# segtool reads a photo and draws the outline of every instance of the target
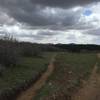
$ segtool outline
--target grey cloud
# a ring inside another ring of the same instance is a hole
[[[68,8],[64,9],[63,8],[64,4],[65,6],[65,7],[72,5],[73,5],[73,7],[80,4],[86,4],[94,2],[90,0],[61,0],[57,1],[59,0],[0,0],[0,8],[4,9],[4,10],[9,16],[14,18],[16,20],[21,23],[24,23],[28,25],[35,26],[39,26],[56,25],[61,24],[66,26],[75,24],[77,22],[78,16],[79,13],[73,12],[72,11],[67,9]],[[54,10],[53,9],[52,7],[54,7],[56,12],[55,14],[51,12],[50,14],[49,8],[50,9]],[[44,12],[44,9],[45,11],[47,7],[48,8],[47,12]],[[59,8],[60,6],[62,8]],[[56,8],[57,6],[58,8]]]
[[[63,35],[62,31],[58,31],[48,30],[40,30],[40,32],[39,30],[35,36],[34,34],[34,39],[38,40],[49,39],[57,36],[61,34]]]
[[[2,31],[0,31],[0,35],[4,35],[5,33]]]
[[[34,36],[35,35],[29,34],[23,34],[25,33],[21,34],[16,34],[15,32],[15,37],[21,37],[25,38],[23,37],[33,38]]]
[[[68,34],[70,35],[66,38],[69,42],[73,43],[76,43],[77,41],[77,37],[73,34]]]
[[[25,33],[20,32],[22,33],[15,33],[17,32],[10,33],[13,37],[18,38],[31,38],[32,40],[32,38],[36,40],[40,40],[53,37],[62,33],[60,31],[56,32],[58,31],[55,31],[51,30],[53,31],[49,30],[38,30],[35,35],[33,30],[33,32]],[[7,34],[5,32],[1,32],[3,34]]]
[[[61,33],[56,31],[46,30],[48,31],[40,31],[36,34],[42,36],[49,36],[47,37],[58,35]]]
[[[16,22],[13,18],[9,16],[0,9],[0,26],[4,25],[5,24],[9,24],[10,25]]]
[[[12,12],[11,15],[20,22],[21,22],[34,26],[40,26],[55,25],[61,24],[64,25],[71,25],[75,23],[76,21],[76,19],[75,19],[77,15],[73,15],[76,13],[73,13],[65,11],[64,13],[60,12],[59,13],[59,9],[57,13],[58,14],[52,15],[54,14],[50,14],[49,17],[47,13],[40,12],[42,11],[39,9],[37,9],[32,11],[35,11],[33,13],[31,12],[32,13],[27,12],[23,12],[22,14],[21,10],[17,12]]]
[[[43,6],[57,7],[59,7],[64,8],[62,7],[66,8],[75,6],[79,5],[83,5],[87,4],[98,1],[99,0],[30,0],[34,3],[32,4],[37,4]]]
[[[93,29],[85,31],[84,32],[84,33],[89,34],[96,36],[100,36],[100,28],[95,28],[97,29]]]
[[[99,35],[99,33],[100,29],[92,30],[91,29],[95,27],[87,23],[78,22],[81,16],[82,10],[80,9],[76,11],[73,11],[71,7],[80,6],[86,5],[92,3],[99,1],[99,0],[95,1],[97,0],[0,0],[0,12],[3,12],[1,13],[0,14],[0,24],[1,26],[9,23],[10,24],[16,24],[16,22],[18,22],[22,25],[21,27],[22,29],[26,29],[28,33],[28,30],[39,30],[37,34],[35,35],[29,33],[27,34],[23,33],[23,34],[20,33],[19,35],[15,33],[11,33],[13,34],[17,37],[22,37],[22,38],[26,37],[35,39],[36,40],[43,40],[41,39],[52,37],[63,33],[58,32],[60,31],[64,31],[62,32],[69,30],[86,30],[84,33],[84,35],[86,31],[88,34]],[[75,38],[74,36],[70,36],[69,39],[75,40]],[[46,31],[44,31],[40,30],[42,29]]]
[[[39,41],[44,39],[48,39],[54,37],[55,37],[55,36],[60,34],[60,32],[57,32],[49,30],[40,30],[36,33],[38,34],[20,34],[18,35],[17,33],[16,37],[26,38],[30,38],[35,40],[39,40]]]

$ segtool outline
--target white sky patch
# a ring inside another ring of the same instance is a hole
[[[83,22],[91,24],[95,26],[97,27],[95,28],[100,27],[100,3],[96,3],[98,4],[94,4],[90,6],[90,4],[88,8],[84,8],[84,9],[88,9],[93,13],[89,16],[84,16],[82,13],[81,17],[81,21],[85,21]]]
[[[93,39],[92,43],[94,43],[100,45],[100,36],[97,36],[97,37]]]
[[[76,12],[83,9],[83,7],[79,6],[72,8],[72,11]]]
[[[18,39],[19,41],[30,42],[34,42],[32,43],[36,42],[38,42],[33,39],[34,38],[25,37],[21,38],[23,37],[19,37]]]
[[[67,39],[68,43],[72,43],[83,44],[89,44],[93,43],[93,40],[96,39],[96,36],[95,36],[88,34],[87,35],[80,32],[80,31],[75,30],[71,30],[65,35],[67,35]],[[73,43],[73,41],[74,41],[74,42]]]
[[[38,30],[32,30],[28,29],[30,30],[21,28],[21,25],[20,24],[16,24],[16,25],[11,26],[13,25],[6,25],[0,26],[0,30],[6,33],[8,33],[14,36],[18,36],[21,37],[19,36],[23,34],[24,35],[36,34]]]
[[[55,43],[53,44],[58,43],[71,43],[84,44],[93,44],[91,43],[95,44],[96,42],[97,41],[93,41],[97,39],[97,37],[92,35],[86,35],[76,30],[72,30],[64,33],[62,32],[64,34],[60,34],[54,37],[49,38],[45,38],[42,40],[37,42],[41,43],[39,42],[44,43]]]

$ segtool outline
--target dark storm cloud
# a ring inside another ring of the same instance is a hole
[[[32,4],[37,4],[43,6],[56,7],[67,8],[75,6],[88,4],[94,2],[99,1],[97,0],[30,0],[34,3]]]
[[[1,7],[4,11],[6,13],[10,16],[8,17],[12,17],[16,20],[21,23],[24,23],[28,25],[35,26],[39,26],[56,25],[61,24],[66,26],[67,25],[74,25],[72,24],[76,23],[76,18],[75,20],[76,16],[75,13],[67,11],[67,8],[73,7],[77,5],[81,5],[88,4],[94,2],[94,0],[0,0],[0,9]],[[46,8],[46,7],[50,7],[51,10],[53,6],[57,12],[57,14],[52,14],[53,13],[48,14],[50,13],[47,13],[51,11],[47,10],[47,12],[43,12]],[[66,8],[66,11],[64,13],[63,10],[59,10],[64,8],[63,7],[64,7]],[[56,7],[60,8],[60,9],[56,9]]]
[[[17,20],[20,22],[22,22],[28,24],[32,26],[45,26],[56,25],[60,24],[65,25],[74,25],[72,24],[76,23],[77,17],[76,18],[77,14],[75,15],[76,14],[68,11],[67,13],[67,11],[63,12],[60,11],[60,13],[58,9],[57,14],[53,14],[49,12],[51,11],[49,11],[50,9],[46,12],[42,12],[44,11],[40,9],[33,9],[33,11],[31,12],[27,12],[20,8],[19,10],[18,8],[18,11],[9,12],[10,14],[11,15]],[[55,8],[54,10],[56,10]]]
[[[47,39],[52,39],[51,43],[52,41],[53,43],[53,38],[56,37],[61,38],[61,40],[62,42],[64,37],[65,37],[71,33],[67,32],[70,30],[76,30],[80,32],[83,30],[88,30],[87,31],[87,32],[85,31],[84,34],[99,34],[99,30],[94,30],[92,33],[91,29],[95,27],[91,24],[92,21],[88,22],[83,18],[79,23],[79,19],[81,19],[84,8],[87,8],[84,6],[89,4],[92,5],[92,3],[96,2],[96,0],[0,0],[0,22],[1,28],[0,30],[4,32],[8,32],[15,36],[17,38],[22,38],[20,39],[28,38],[30,42],[31,39],[38,41]],[[75,41],[77,40],[75,35],[70,35],[70,36],[66,38],[69,40]],[[73,10],[74,7],[76,7],[76,9]],[[66,36],[65,35],[64,33],[66,33]],[[78,6],[80,8],[77,8]],[[98,22],[96,21],[94,21],[94,22]],[[62,37],[59,36],[61,35]]]

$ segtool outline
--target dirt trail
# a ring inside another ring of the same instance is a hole
[[[32,86],[27,90],[21,93],[16,100],[33,100],[33,99],[38,91],[40,89],[44,86],[46,81],[48,78],[52,73],[54,69],[54,65],[55,57],[57,55],[54,55],[49,65],[48,64],[48,69],[47,70],[40,78],[35,84],[33,82],[33,86]]]
[[[97,54],[97,55],[100,60],[100,53]]]
[[[78,92],[78,93],[75,94],[72,98],[72,100],[100,100],[100,75],[96,73],[98,65],[97,67],[97,63],[96,63],[90,77],[88,81],[89,82],[85,82],[87,83],[83,85],[83,89],[82,87]],[[100,54],[97,54],[98,58],[100,58]]]

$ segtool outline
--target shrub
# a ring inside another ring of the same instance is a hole
[[[25,43],[27,44],[23,44],[22,47],[22,55],[28,57],[40,57],[41,55],[41,49],[39,47],[29,43]]]
[[[10,41],[4,40],[0,40],[0,64],[6,66],[4,67],[15,66],[18,62],[18,58],[19,60],[18,56],[19,56],[16,44]]]

